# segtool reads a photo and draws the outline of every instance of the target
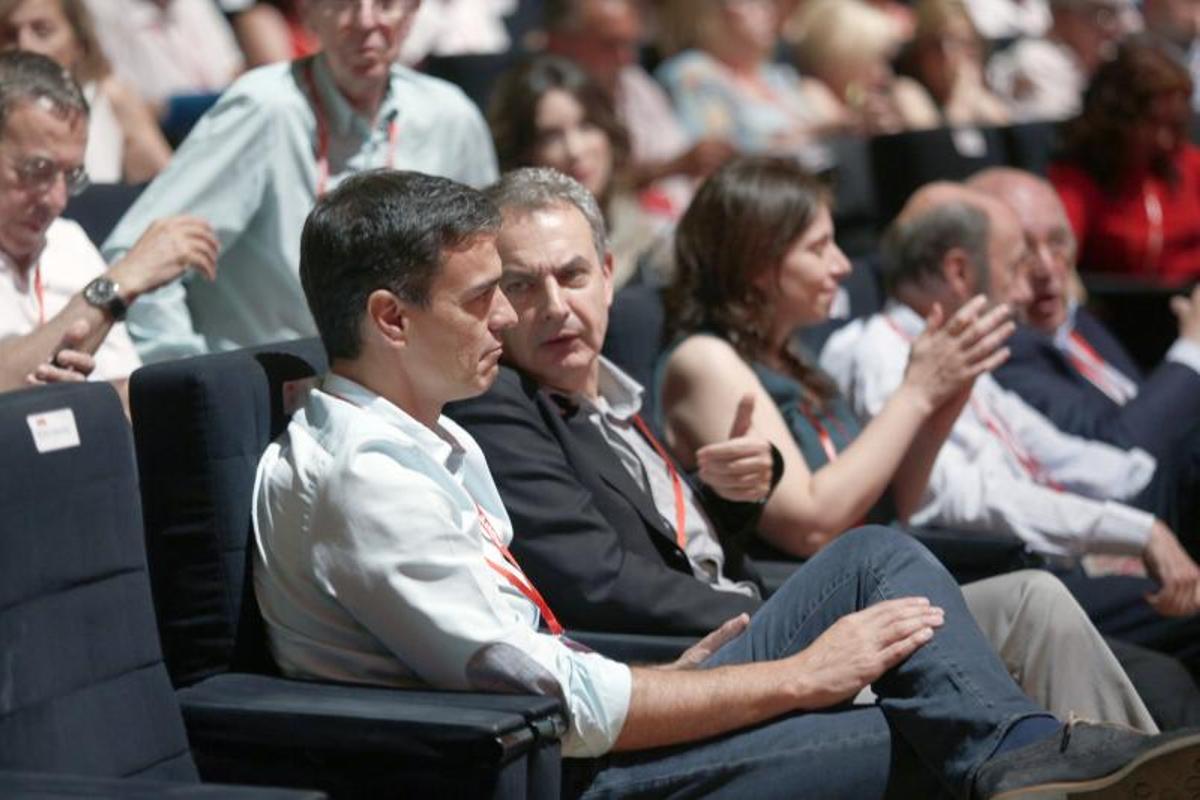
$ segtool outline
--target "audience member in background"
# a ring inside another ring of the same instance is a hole
[[[813,78],[802,78],[791,66],[774,61],[780,23],[774,0],[666,0],[660,19],[677,46],[687,48],[664,61],[655,74],[670,92],[683,123],[693,137],[716,137],[730,140],[740,152],[794,154],[816,165],[827,158],[818,140],[841,124],[840,103],[825,86]]]
[[[1017,121],[1055,120],[1067,119],[1078,113],[1087,84],[1100,65],[1114,55],[1117,44],[1125,32],[1120,18],[1125,3],[1120,0],[1051,0],[1053,24],[1044,37],[1020,40],[993,56],[988,66],[988,80],[1009,105]]]
[[[768,442],[750,427],[753,406],[740,407],[718,441],[704,450],[701,483],[681,478],[682,469],[660,445],[642,417],[642,387],[600,354],[611,297],[610,263],[600,211],[583,186],[553,170],[531,169],[509,172],[488,193],[502,212],[502,226],[497,240],[503,271],[500,285],[516,311],[517,324],[502,333],[506,361],[491,389],[479,397],[449,405],[446,412],[479,442],[516,531],[511,548],[565,626],[584,629],[701,635],[732,616],[758,611],[765,595],[740,545],[754,530],[765,498],[779,475]],[[1148,716],[1081,609],[1059,582],[1044,573],[1028,571],[964,587],[964,596],[974,618],[1026,693],[1055,713],[1076,712],[1153,731]],[[1095,681],[1078,681],[1077,669],[1099,668]],[[570,347],[545,344],[565,337],[573,340]]]
[[[1142,0],[1142,13],[1146,32],[1167,45],[1187,68],[1193,81],[1192,110],[1200,110],[1200,9],[1195,0]]]
[[[1047,0],[967,0],[966,6],[975,27],[985,39],[991,41],[1042,36],[1050,26],[1051,15]]]
[[[620,287],[637,275],[642,257],[648,259],[647,270],[658,275],[669,270],[669,241],[675,216],[669,210],[646,204],[633,190],[626,172],[629,159],[628,133],[618,119],[608,94],[580,66],[557,56],[539,56],[516,67],[499,80],[492,96],[489,119],[502,172],[522,166],[550,166],[576,179],[597,198],[612,233],[611,246],[615,260],[614,282]]]
[[[190,266],[213,278],[218,245],[206,223],[182,216],[156,223],[124,257],[108,268],[79,225],[59,218],[70,196],[88,184],[84,165],[88,126],[86,99],[64,68],[45,56],[12,50],[0,55],[0,223],[0,391],[15,388],[26,383],[80,379],[85,376],[118,381],[119,387],[140,362],[121,321],[127,308],[146,292],[172,281]]]
[[[1067,433],[1108,442],[1121,447],[1141,447],[1163,462],[1200,424],[1200,293],[1173,299],[1171,306],[1179,320],[1179,336],[1161,364],[1145,377],[1120,343],[1089,310],[1070,300],[1067,289],[1075,265],[1076,243],[1065,211],[1052,186],[1037,175],[1009,168],[994,168],[974,176],[968,184],[1004,202],[1016,213],[1033,254],[1027,266],[1032,291],[1027,304],[1014,310],[1024,324],[1010,342],[1013,357],[994,374],[1000,384],[1016,392]]]
[[[650,199],[657,207],[665,204],[674,217],[682,215],[694,191],[694,184],[733,154],[732,146],[723,138],[692,139],[680,123],[666,93],[637,61],[643,33],[639,0],[549,0],[543,5],[548,50],[578,63],[610,95],[619,118],[629,134],[630,151],[629,176],[635,188],[652,193]]]
[[[320,48],[315,36],[305,25],[300,0],[260,0],[249,4],[248,8],[235,12],[232,17],[232,25],[248,69],[281,61],[289,61],[310,56]]]
[[[907,60],[912,74],[928,91],[937,107],[941,124],[951,126],[990,126],[1003,125],[1009,123],[1009,111],[1005,103],[988,88],[984,80],[984,64],[986,49],[961,0],[920,0],[916,6],[917,23]]]
[[[91,181],[103,183],[127,182],[136,183],[148,180],[164,168],[171,157],[171,151],[146,103],[122,81],[115,77],[96,37],[91,17],[83,0],[0,0],[0,48],[17,48],[49,56],[68,69],[82,88],[90,108],[87,151],[85,164]]]
[[[395,64],[396,54],[418,5],[416,0],[316,0],[307,4],[306,19],[324,49],[309,59],[259,68],[240,79],[201,121],[164,172],[145,190],[103,246],[107,258],[119,257],[152,222],[163,215],[186,211],[210,221],[222,244],[219,277],[213,284],[184,280],[142,301],[130,316],[130,331],[144,359],[153,361],[315,334],[297,277],[300,229],[314,200],[350,173],[374,167],[418,168],[483,186],[496,178],[494,153],[487,128],[477,108],[455,87]]]
[[[96,32],[103,50],[111,61],[117,77],[137,90],[145,100],[162,109],[172,96],[218,93],[223,90],[243,68],[243,60],[232,30],[213,0],[85,0],[96,23]],[[317,5],[337,0],[312,0]]]
[[[849,130],[870,135],[913,129],[936,127],[939,123],[937,111],[930,97],[919,84],[909,78],[895,76],[891,64],[901,45],[893,22],[882,12],[862,0],[812,0],[789,22],[788,33],[801,69],[824,84],[840,102],[840,124]]]
[[[1200,606],[1200,571],[1166,523],[1126,502],[1138,496],[1154,475],[1156,461],[1142,450],[1127,450],[1065,434],[1015,394],[1003,390],[990,375],[981,375],[976,381],[937,456],[913,522],[964,531],[978,530],[1014,536],[1062,564],[1061,576],[1103,633],[1180,657],[1194,674],[1200,673],[1200,650],[1195,613]],[[849,326],[833,336],[823,351],[822,362],[849,396],[857,413],[870,418],[880,413],[904,382],[911,347],[935,305],[951,315],[980,292],[1017,307],[1028,304],[1029,287],[1024,274],[1030,255],[1017,216],[1000,201],[954,184],[932,184],[916,192],[889,233],[886,244],[887,278],[892,300],[857,333]],[[1140,557],[1151,579],[1121,575],[1093,579],[1071,566],[1083,556],[1095,553]]]
[[[1022,695],[973,623],[953,579],[917,543],[876,527],[849,534],[800,568],[752,619],[738,615],[667,666],[629,667],[571,645],[551,609],[508,550],[514,530],[479,446],[441,412],[447,403],[485,392],[497,376],[501,333],[515,323],[515,313],[498,286],[503,274],[494,239],[501,220],[495,206],[461,184],[412,173],[381,171],[352,178],[321,201],[305,224],[301,274],[332,368],[259,463],[254,507],[255,587],[277,663],[292,677],[457,689],[534,692],[562,700],[565,795],[620,796],[641,793],[743,797],[884,796],[1028,797],[1049,787],[1165,791],[1194,775],[1196,735],[1147,737],[1118,726],[1063,724]],[[845,702],[870,683],[880,697],[874,706],[851,708]]]
[[[1083,271],[1113,273],[1173,286],[1200,277],[1200,151],[1188,141],[1192,82],[1186,70],[1160,46],[1143,40],[1130,40],[1120,46],[1116,57],[1098,69],[1085,95],[1082,113],[1065,127],[1062,157],[1050,165],[1048,176],[1062,199],[1079,247],[1079,263]]]
[[[503,19],[515,11],[517,4],[516,0],[422,0],[412,30],[402,46],[400,57],[403,63],[416,66],[429,57],[504,54],[513,46]]]

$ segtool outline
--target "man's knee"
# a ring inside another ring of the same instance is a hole
[[[831,551],[837,546],[837,556],[859,560],[861,563],[890,564],[898,566],[913,558],[917,559],[942,569],[940,562],[919,542],[913,537],[897,529],[881,525],[866,525],[847,532],[834,541],[827,549]]]

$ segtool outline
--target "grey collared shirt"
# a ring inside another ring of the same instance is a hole
[[[597,399],[593,400],[580,395],[570,397],[602,435],[636,483],[649,494],[667,529],[676,532],[675,491],[670,469],[651,443],[639,433],[633,419],[642,407],[643,387],[606,359],[601,356]],[[681,477],[686,514],[686,551],[694,576],[719,590],[759,597],[757,588],[753,583],[733,581],[724,574],[725,556],[712,522],[704,511],[688,482]]]

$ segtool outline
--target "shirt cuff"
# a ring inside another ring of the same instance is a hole
[[[1151,514],[1115,501],[1105,501],[1103,511],[1093,532],[1092,539],[1094,551],[1114,554],[1140,556],[1143,552],[1156,518]]]
[[[576,664],[576,675],[567,688],[570,723],[562,742],[562,756],[572,758],[597,757],[611,750],[624,726],[632,696],[632,672],[627,665],[606,658],[597,653],[572,652],[571,656]]]
[[[1177,339],[1165,356],[1167,361],[1181,364],[1200,374],[1200,344],[1188,339]]]

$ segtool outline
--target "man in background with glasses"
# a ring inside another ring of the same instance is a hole
[[[322,47],[316,56],[255,69],[236,81],[191,132],[170,163],[131,207],[101,248],[109,260],[123,254],[150,225],[165,214],[189,213],[209,221],[221,242],[220,277],[211,284],[187,278],[144,300],[129,316],[130,333],[143,360],[156,361],[316,335],[298,278],[300,234],[305,217],[317,199],[356,172],[373,168],[416,170],[479,187],[490,183],[498,176],[492,138],[478,109],[456,86],[400,66],[396,60],[420,6],[419,0],[307,0],[302,5],[305,22]]]
[[[162,221],[146,232],[121,260],[108,267],[78,224],[59,218],[70,197],[86,188],[88,181],[84,166],[89,108],[77,84],[50,58],[27,52],[0,53],[0,392],[32,383],[82,379],[88,376],[116,381],[121,389],[127,375],[141,364],[121,322],[128,307],[141,295],[175,279],[190,266],[212,279],[215,273],[217,243],[206,222],[181,216]]]

